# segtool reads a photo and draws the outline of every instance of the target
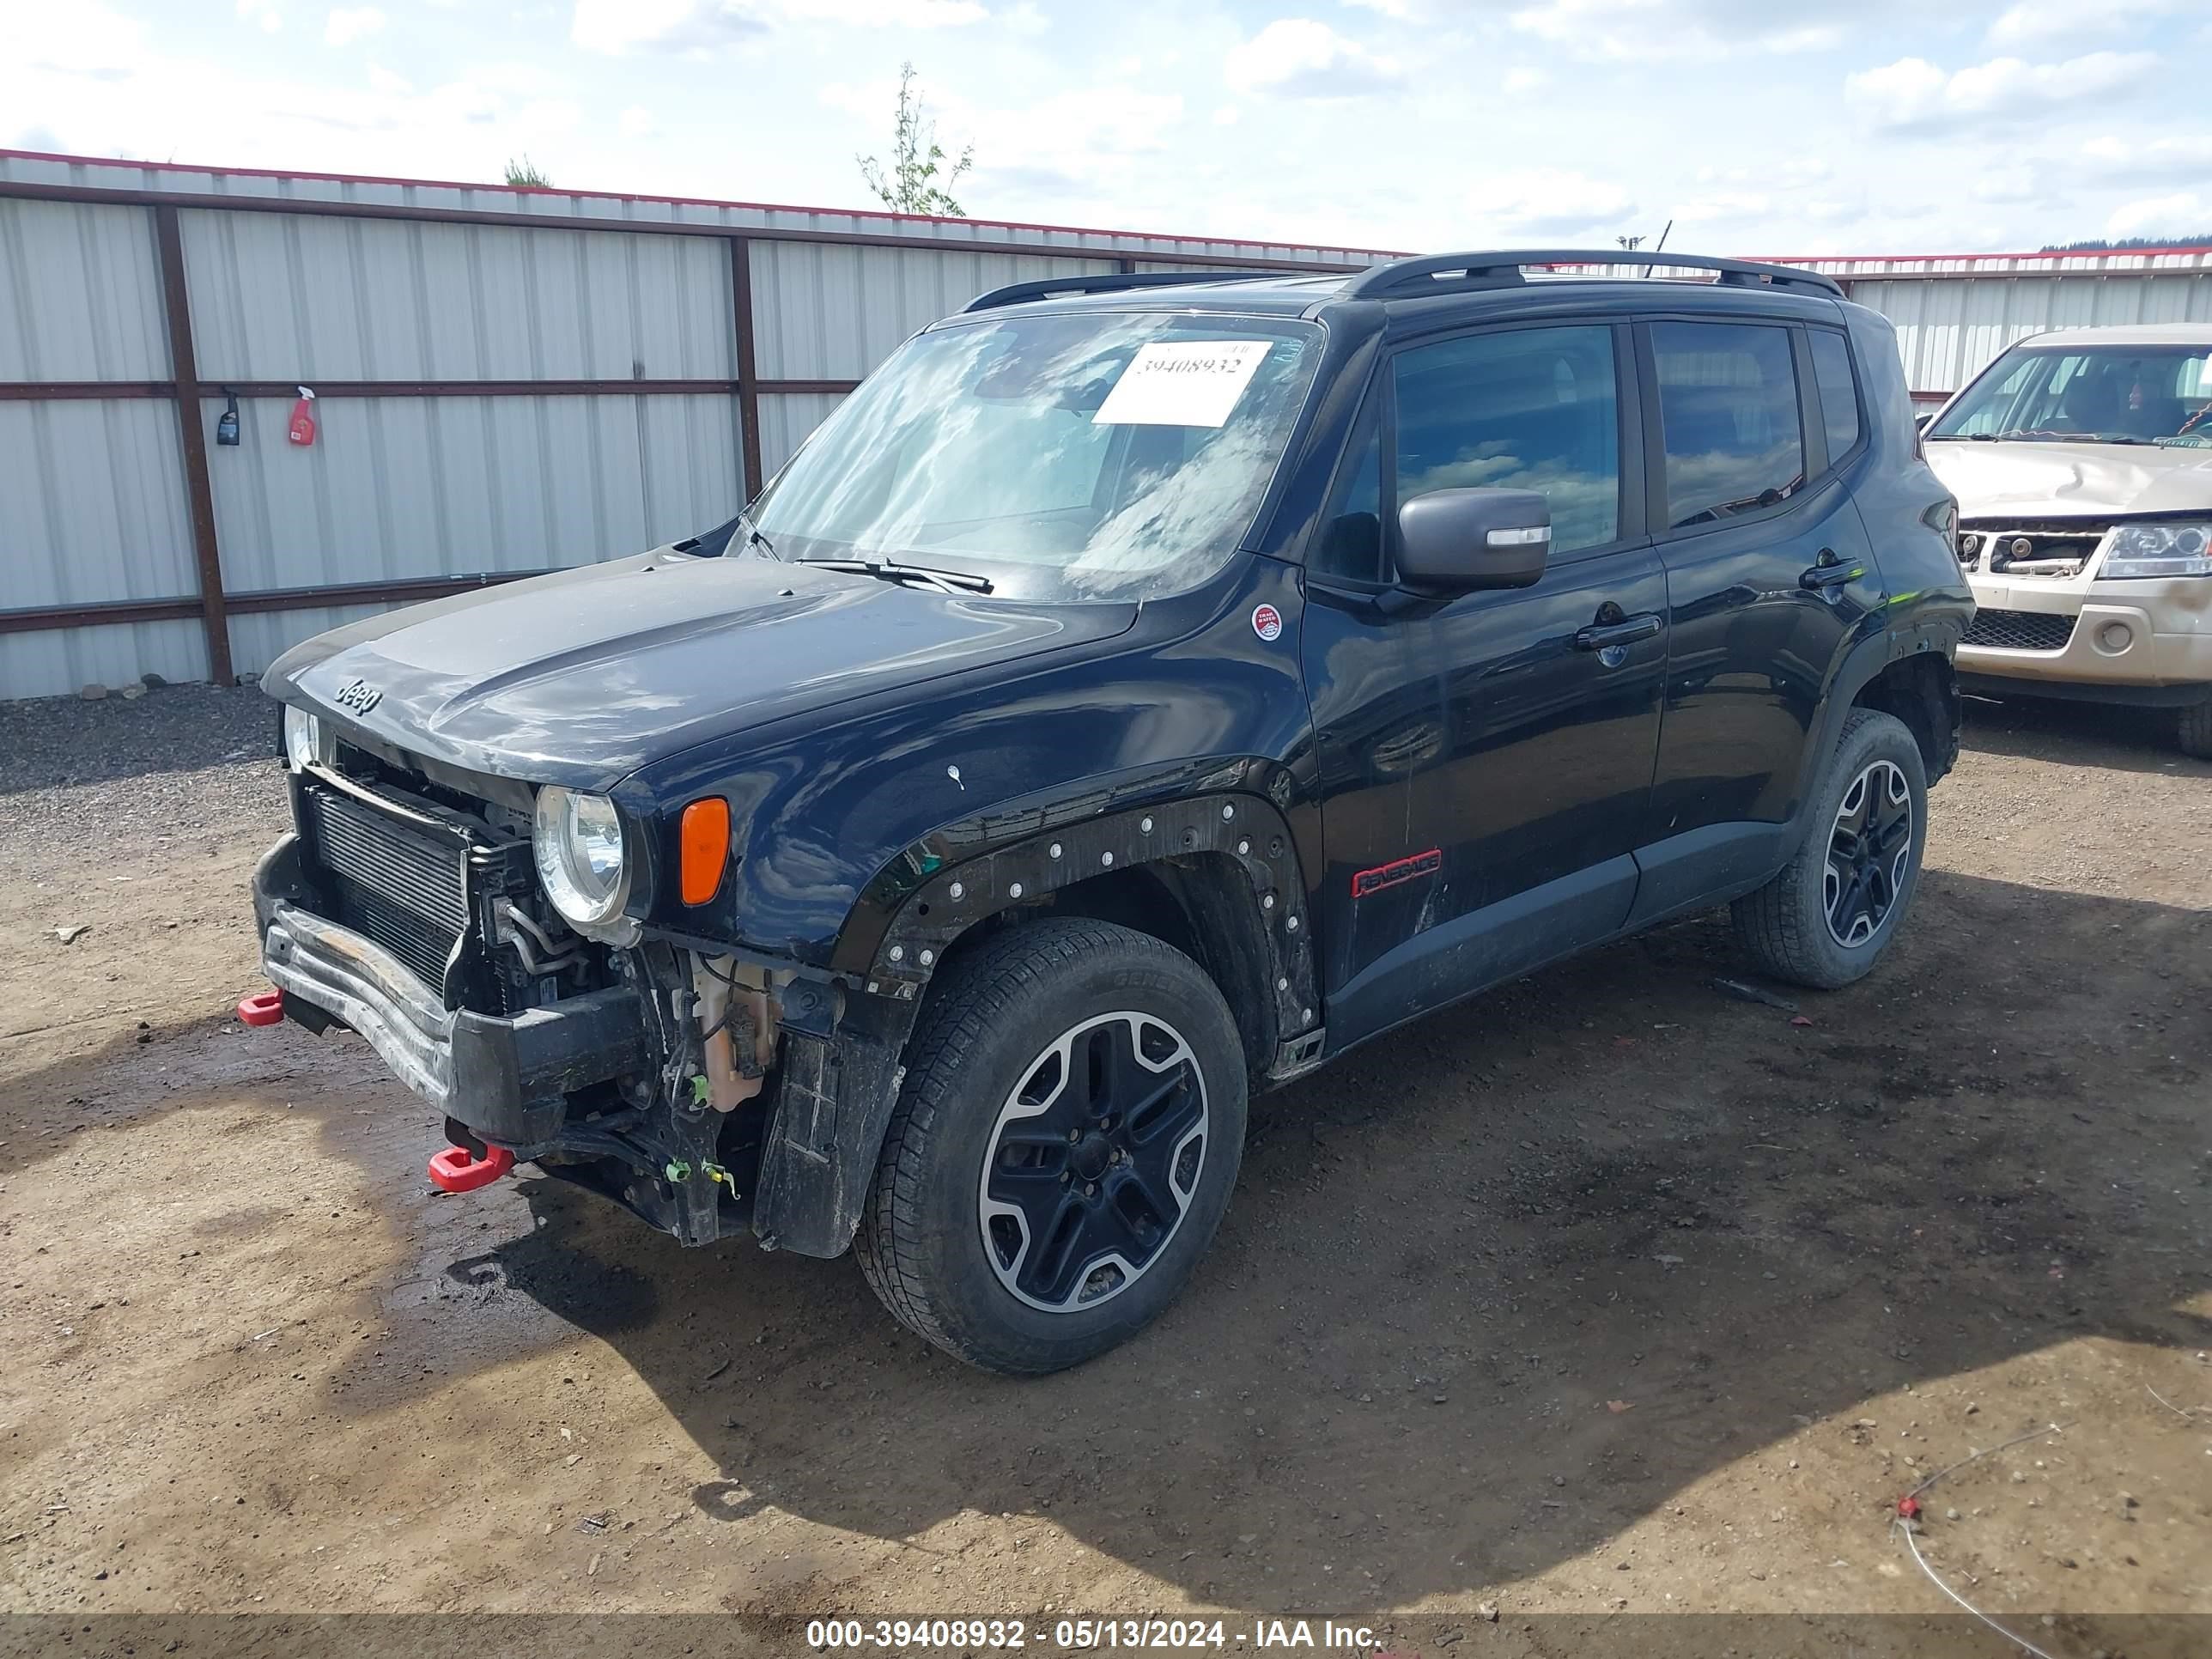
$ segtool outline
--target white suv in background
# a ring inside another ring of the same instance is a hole
[[[1928,460],[1960,503],[1960,556],[1980,609],[1956,657],[1962,685],[1980,694],[2046,696],[2177,708],[2181,746],[2192,756],[2212,757],[2212,322],[2068,331],[2036,335],[2014,344],[1947,404],[1925,428]]]

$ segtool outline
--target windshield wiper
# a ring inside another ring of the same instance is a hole
[[[813,568],[868,575],[893,581],[917,581],[948,593],[989,593],[994,586],[988,578],[971,573],[945,570],[897,562],[855,559],[804,560]]]

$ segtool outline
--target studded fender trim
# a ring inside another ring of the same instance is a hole
[[[967,929],[992,915],[1115,870],[1201,853],[1221,853],[1235,859],[1250,880],[1269,950],[1279,1031],[1287,1040],[1316,1026],[1318,1016],[1310,918],[1289,829],[1272,803],[1247,794],[1212,794],[1112,814],[1069,824],[936,872],[905,899],[882,937],[866,972],[866,990],[905,1000],[916,997],[948,946]]]

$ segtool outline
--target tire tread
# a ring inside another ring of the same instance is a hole
[[[1819,885],[1825,867],[1827,841],[1824,825],[1816,822],[1784,868],[1763,887],[1732,902],[1730,917],[1739,942],[1758,968],[1770,977],[1814,988],[1834,988],[1839,984],[1810,933],[1810,915],[1819,908],[1805,903],[1806,884]],[[1893,726],[1911,743],[1910,732],[1893,716],[1881,710],[1856,707],[1848,714],[1820,781],[1820,799],[1825,801],[1836,779],[1837,760],[1850,750],[1861,732],[1881,722]],[[1914,826],[1924,846],[1925,823]]]
[[[922,1178],[944,1112],[963,1080],[965,1056],[1006,1013],[1021,988],[1052,976],[1092,951],[1131,950],[1182,965],[1188,960],[1162,940],[1120,926],[1079,918],[1044,920],[1007,929],[955,957],[934,983],[908,1048],[907,1075],[888,1127],[875,1182],[855,1239],[855,1253],[867,1284],[894,1316],[917,1334],[950,1354],[994,1370],[1054,1370],[1060,1364],[1042,1356],[1034,1367],[1009,1366],[1002,1355],[985,1360],[948,1324],[929,1292],[923,1262]]]

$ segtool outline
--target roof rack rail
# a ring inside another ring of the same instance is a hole
[[[1519,250],[1464,252],[1397,260],[1372,266],[1351,280],[1342,291],[1342,298],[1376,300],[1408,297],[1420,294],[1522,285],[1522,268],[1588,264],[1707,270],[1717,272],[1721,285],[1807,292],[1838,299],[1846,297],[1840,285],[1826,274],[1785,266],[1725,258],[1614,249],[1611,250]]]
[[[1068,294],[1084,294],[1245,280],[1258,276],[1300,274],[1254,268],[1210,271],[1172,272],[1111,272],[1077,275],[1015,283],[990,290],[974,298],[962,309],[964,314]]]

